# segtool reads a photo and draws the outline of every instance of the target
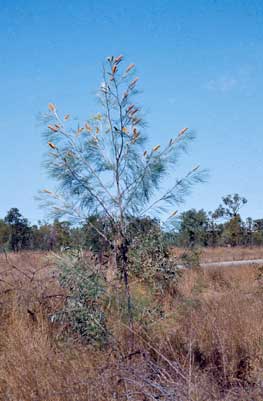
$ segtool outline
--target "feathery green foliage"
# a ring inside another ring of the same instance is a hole
[[[157,145],[150,150],[146,150],[146,138],[143,131],[144,125],[141,108],[133,99],[137,92],[137,76],[133,80],[134,67],[121,68],[123,57],[108,57],[103,72],[103,81],[100,87],[98,95],[102,111],[76,127],[67,115],[64,119],[58,112],[53,104],[49,105],[50,113],[47,120],[49,124],[48,129],[44,134],[50,147],[45,163],[48,172],[58,183],[57,193],[53,193],[44,189],[42,193],[42,199],[47,206],[54,206],[52,210],[56,217],[66,216],[70,218],[84,221],[91,215],[107,216],[113,228],[116,225],[125,237],[126,221],[129,216],[143,216],[158,212],[168,211],[183,200],[193,184],[201,181],[203,177],[198,167],[194,168],[183,177],[179,178],[174,176],[175,166],[180,156],[186,149],[188,144],[194,137],[191,133],[184,129],[165,146]],[[171,176],[172,184],[170,188],[163,188],[163,183],[167,176]]]
[[[59,280],[61,287],[66,290],[66,300],[63,308],[54,315],[52,319],[64,324],[69,327],[72,331],[81,335],[87,342],[99,345],[103,345],[107,340],[108,334],[105,317],[103,309],[103,301],[105,294],[105,281],[100,273],[85,259],[81,253],[76,254],[69,252],[63,255],[57,255],[53,257],[56,265],[60,271]]]
[[[138,77],[134,77],[135,65],[131,64],[122,68],[123,56],[108,57],[103,69],[103,80],[97,93],[101,108],[100,112],[77,126],[70,120],[69,115],[62,117],[53,103],[49,104],[50,113],[45,120],[49,122],[48,129],[44,134],[50,150],[44,163],[50,176],[58,182],[58,187],[55,193],[48,190],[41,191],[45,206],[52,207],[53,215],[88,223],[109,245],[115,254],[116,266],[125,285],[129,318],[132,325],[132,307],[129,287],[128,270],[128,257],[129,241],[128,234],[129,218],[139,218],[158,213],[163,213],[181,203],[193,184],[202,181],[202,173],[197,166],[193,168],[182,178],[175,177],[175,167],[179,157],[186,149],[193,136],[185,127],[164,146],[159,144],[150,149],[146,149],[146,140],[142,110],[134,98],[137,93]],[[108,221],[106,230],[91,221],[90,216],[98,216]],[[164,184],[168,177],[172,185],[167,189]],[[108,226],[113,235],[108,236]],[[170,219],[175,215],[170,211]]]

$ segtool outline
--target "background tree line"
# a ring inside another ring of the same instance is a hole
[[[228,195],[222,198],[222,202],[215,211],[206,212],[204,209],[199,210],[193,209],[183,212],[179,219],[178,229],[174,236],[174,242],[179,246],[189,247],[200,246],[208,247],[223,246],[259,246],[263,244],[263,218],[253,220],[250,216],[244,220],[241,219],[240,210],[247,202],[246,198],[242,197],[237,193],[232,195]]]
[[[129,225],[129,234],[133,239],[135,236],[157,238],[162,232],[162,238],[164,242],[181,247],[190,247],[201,246],[205,247],[226,246],[258,246],[263,245],[263,218],[257,219],[247,218],[243,221],[240,215],[240,209],[247,203],[246,199],[237,194],[224,196],[222,202],[215,211],[210,211],[191,209],[180,214],[175,225],[171,231],[162,231],[160,222],[156,219],[144,218],[131,218]],[[66,221],[60,221],[56,219],[52,222],[39,222],[33,225],[25,218],[21,214],[17,208],[11,208],[3,219],[0,219],[0,247],[9,251],[32,250],[55,251],[68,247],[81,247],[97,253],[107,250],[108,244],[98,234],[96,228],[107,232],[109,237],[112,233],[110,225],[106,218],[102,218],[95,216],[90,217],[86,224],[76,227]]]

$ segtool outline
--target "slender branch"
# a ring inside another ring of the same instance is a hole
[[[103,189],[108,195],[115,204],[116,202],[116,201],[115,197],[114,197],[103,183],[99,176],[97,175],[96,171],[92,168],[91,164],[87,162],[87,160],[82,157],[81,158],[82,162],[87,166],[89,170],[95,177]],[[80,154],[80,152],[77,153]]]
[[[82,180],[71,168],[68,163],[66,159],[59,153],[61,152],[58,152],[62,158],[62,159],[73,177],[74,178],[92,195],[98,202],[104,210],[105,212],[111,220],[112,221],[114,222],[114,219],[112,215],[111,215],[101,199],[99,198],[97,194],[92,191]]]
[[[76,141],[72,139],[70,135],[66,132],[64,128],[63,123],[57,112],[55,110],[54,114],[59,122],[60,122],[61,126],[60,132],[65,136],[66,136],[74,150],[77,152],[77,155],[81,156],[81,159],[83,163],[87,166],[89,170],[94,176],[97,180],[103,189],[108,195],[112,200],[114,202],[116,202],[115,198],[113,196],[108,190],[106,186],[105,186],[100,178],[96,172],[92,167],[90,163],[82,156],[82,154],[77,147]]]
[[[111,135],[115,153],[115,157],[116,159],[117,152],[117,148],[115,138],[112,121],[110,109],[109,101],[106,90],[104,93],[105,101],[107,116],[108,121],[110,126]],[[103,71],[104,81],[107,86],[107,90],[109,89],[110,91],[110,85],[108,85],[106,75],[105,67],[103,67]]]
[[[140,215],[142,216],[159,203],[161,202],[179,186],[189,177],[193,174],[196,169],[195,167],[194,169],[187,173],[185,177],[184,177],[178,181],[168,190],[159,198],[156,200],[142,212],[141,213]]]
[[[134,185],[136,185],[133,192],[130,195],[127,201],[126,200],[126,205],[127,207],[133,197],[133,194],[135,192],[136,188],[145,177],[147,170],[150,166],[150,162],[153,158],[154,152],[152,151],[149,156],[147,160],[147,162],[143,170],[140,175],[135,178],[134,181],[129,184],[123,191],[123,193],[125,192],[126,194],[131,190]],[[182,136],[178,136],[172,143],[170,146],[169,144],[164,148],[165,149],[158,154],[158,158],[160,158],[165,155],[166,152],[172,150],[172,147],[174,147],[182,140]]]
[[[122,112],[122,108],[121,103],[119,98],[119,94],[118,87],[115,76],[113,76],[113,80],[115,88],[116,93],[116,97],[119,108],[120,131],[121,139],[121,145],[119,151],[115,156],[116,160],[116,170],[115,174],[116,180],[117,193],[119,209],[120,219],[120,225],[121,233],[123,236],[124,226],[124,216],[122,202],[122,198],[120,184],[120,166],[124,143],[123,131]]]

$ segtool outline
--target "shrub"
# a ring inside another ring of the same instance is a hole
[[[175,258],[170,255],[168,245],[165,239],[165,235],[161,230],[159,226],[153,226],[147,233],[143,232],[137,234],[137,235],[131,242],[129,249],[128,256],[129,268],[132,274],[146,281],[161,290],[169,286],[178,278],[179,272]]]
[[[101,345],[107,341],[108,333],[106,326],[106,321],[103,308],[105,293],[105,281],[103,277],[92,264],[92,262],[86,258],[80,253],[75,253],[71,252],[55,256],[56,265],[60,268],[59,283],[67,291],[67,296],[63,308],[54,315],[53,319],[64,323],[76,333],[80,334],[88,343],[97,343]]]

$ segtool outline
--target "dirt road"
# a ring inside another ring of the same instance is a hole
[[[200,263],[201,267],[223,267],[234,266],[253,265],[258,265],[262,264],[263,266],[263,259],[249,259],[247,260],[230,261],[216,262],[212,262]]]

